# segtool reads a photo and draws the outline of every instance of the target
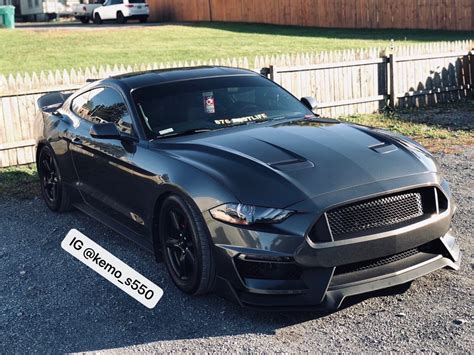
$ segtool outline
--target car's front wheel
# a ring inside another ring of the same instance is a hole
[[[159,217],[159,237],[164,260],[170,275],[173,281],[178,288],[186,293],[195,295],[208,293],[213,289],[215,278],[215,269],[210,236],[204,221],[198,209],[182,198],[176,195],[173,195],[166,198],[162,205]]]
[[[61,212],[71,210],[71,204],[68,192],[65,187],[62,181],[58,163],[57,162],[54,153],[50,147],[45,146],[41,148],[38,157],[37,168],[40,181],[40,186],[43,198],[47,206],[52,210],[56,212]]]
[[[94,14],[94,18],[93,20],[94,24],[102,24],[102,20],[100,15],[97,13]]]

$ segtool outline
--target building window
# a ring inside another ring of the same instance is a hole
[[[32,8],[33,7],[33,3],[32,0],[28,0],[28,8]]]
[[[39,0],[35,0],[35,7],[38,7],[39,5]]]

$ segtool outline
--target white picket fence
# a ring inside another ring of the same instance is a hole
[[[471,94],[474,69],[474,59],[470,51],[473,47],[473,41],[457,41],[408,45],[396,45],[392,48],[377,48],[284,55],[260,56],[251,60],[247,58],[219,59],[207,61],[198,61],[105,66],[20,74],[4,76],[0,75],[0,167],[12,166],[34,162],[34,147],[33,124],[39,113],[36,104],[37,98],[46,93],[56,91],[72,91],[82,86],[89,79],[98,79],[130,72],[205,65],[247,68],[259,72],[263,67],[271,78],[297,96],[315,96],[320,102],[320,114],[335,117],[360,113],[371,113],[388,105],[395,106],[412,107],[461,100]]]

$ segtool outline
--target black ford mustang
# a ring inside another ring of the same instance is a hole
[[[37,125],[37,164],[44,198],[49,208],[60,212],[75,207],[154,252],[159,260],[164,260],[172,279],[178,288],[190,294],[201,294],[215,290],[246,307],[303,307],[338,308],[345,297],[404,283],[443,267],[459,268],[460,252],[450,227],[455,206],[447,183],[430,153],[414,141],[393,133],[321,118],[313,113],[314,99],[305,97],[300,101],[271,81],[251,71],[218,67],[202,67],[134,73],[93,82],[71,95],[60,93],[45,95],[37,101],[44,115]]]

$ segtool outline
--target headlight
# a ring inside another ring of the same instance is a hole
[[[293,211],[271,208],[259,207],[248,205],[233,203],[227,203],[214,208],[210,210],[212,217],[218,220],[229,223],[241,225],[262,224],[280,223],[291,215]]]

